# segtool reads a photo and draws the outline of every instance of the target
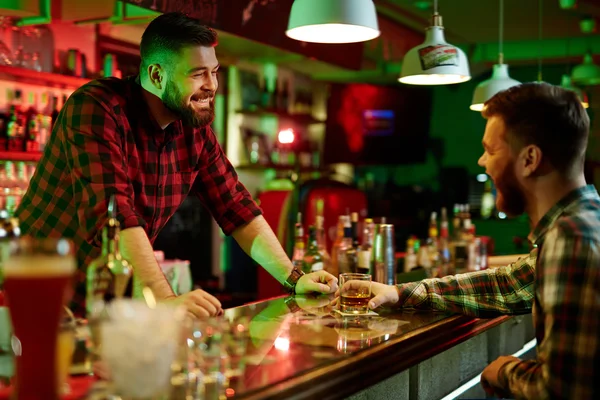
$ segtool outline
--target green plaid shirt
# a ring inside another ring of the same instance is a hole
[[[211,213],[224,232],[229,235],[236,229],[262,213],[242,183],[223,151],[210,127],[194,128],[176,120],[163,130],[152,116],[136,76],[124,79],[108,78],[93,81],[81,87],[71,95],[59,114],[48,143],[27,190],[16,212],[21,224],[22,232],[35,236],[73,238],[80,267],[76,277],[76,290],[71,303],[74,312],[83,313],[85,309],[85,268],[94,258],[99,257],[102,239],[102,228],[106,222],[108,201],[111,195],[115,195],[121,229],[142,226],[152,244],[170,218],[189,194],[197,196]]]
[[[593,186],[586,186],[573,191],[551,208],[530,234],[530,240],[537,246],[529,256],[505,267],[400,285],[400,302],[405,308],[432,309],[455,312],[477,317],[520,314],[533,311],[537,342],[537,360],[509,362],[500,372],[500,382],[515,398],[532,399],[600,399],[600,198]]]

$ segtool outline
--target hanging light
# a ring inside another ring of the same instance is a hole
[[[291,10],[286,35],[293,39],[306,42],[323,43],[350,43],[367,41],[378,37],[380,34],[375,6],[372,0],[295,0]]]
[[[561,80],[561,87],[568,90],[574,91],[581,102],[584,108],[589,108],[589,103],[587,95],[584,91],[577,87],[572,84],[571,76],[564,74]]]
[[[573,68],[571,75],[572,82],[576,84],[587,85],[593,85],[600,84],[600,66],[596,65],[593,60],[591,53],[587,53],[584,57],[583,63],[578,65]]]
[[[444,36],[442,18],[437,11],[437,0],[434,0],[434,10],[431,26],[426,29],[426,36],[424,42],[408,51],[403,60],[401,74],[399,81],[406,84],[425,85],[437,85],[461,83],[471,79],[468,62],[465,53],[459,48],[447,43]]]
[[[499,21],[499,62],[493,66],[493,70],[491,78],[480,83],[475,89],[472,102],[470,109],[474,111],[482,111],[484,107],[484,103],[490,99],[499,92],[520,84],[520,82],[510,78],[508,72],[508,65],[503,63],[503,37],[504,13],[503,0],[500,0]]]

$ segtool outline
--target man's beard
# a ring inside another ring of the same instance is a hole
[[[496,205],[499,211],[503,212],[509,216],[514,217],[521,215],[525,212],[526,203],[524,194],[518,184],[514,167],[515,164],[511,163],[506,166],[498,177],[494,181],[497,188],[497,196]]]
[[[177,86],[170,80],[168,80],[161,100],[165,106],[182,120],[185,125],[190,125],[197,128],[201,128],[210,125],[213,121],[215,116],[214,111],[214,99],[209,100],[209,108],[199,111],[193,108],[192,104],[186,104]]]

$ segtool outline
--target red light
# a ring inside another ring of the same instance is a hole
[[[287,129],[280,131],[278,134],[278,139],[279,143],[284,144],[290,144],[294,142],[295,138],[295,137],[294,133],[292,129]]]
[[[233,397],[235,394],[235,390],[231,388],[227,388],[225,391],[226,397]]]

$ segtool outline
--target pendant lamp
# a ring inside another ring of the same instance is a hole
[[[591,53],[587,53],[584,57],[583,63],[578,65],[573,68],[571,75],[572,82],[575,84],[586,85],[593,85],[600,84],[600,66],[596,65],[593,60]]]
[[[503,0],[499,0],[499,62],[493,66],[493,70],[491,78],[480,83],[475,89],[472,102],[470,109],[474,111],[482,111],[484,107],[484,103],[490,99],[499,92],[520,84],[520,82],[510,78],[508,72],[508,65],[503,63],[503,37],[504,13]]]
[[[431,26],[426,29],[425,41],[420,45],[413,48],[407,52],[402,63],[401,75],[399,79],[400,83],[419,85],[437,85],[461,83],[471,79],[467,57],[461,49],[446,42],[444,36],[442,18],[437,11],[437,0],[434,0],[434,10]]]
[[[291,38],[300,41],[318,43],[350,43],[367,41],[378,37],[380,34],[375,6],[372,0],[295,0],[292,6],[286,35]]]

